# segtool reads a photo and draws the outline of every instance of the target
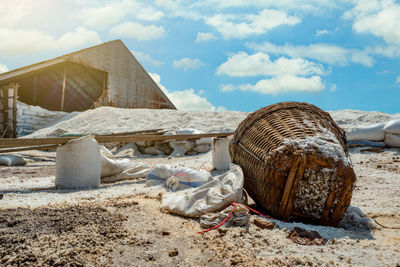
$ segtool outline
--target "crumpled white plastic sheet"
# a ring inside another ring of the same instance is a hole
[[[150,167],[146,164],[141,162],[132,164],[129,159],[115,159],[113,154],[109,150],[103,146],[100,146],[101,158],[101,182],[105,183],[109,183],[124,180],[129,180],[146,177],[150,170]]]

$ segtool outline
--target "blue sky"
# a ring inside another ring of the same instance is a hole
[[[0,73],[114,39],[121,39],[133,53],[179,109],[195,111],[220,111],[227,110],[250,111],[281,101],[306,101],[327,110],[347,109],[372,110],[394,113],[400,113],[400,2],[391,0],[378,1],[372,0],[355,1],[345,0],[334,1],[324,0],[309,1],[281,0],[205,0],[201,1],[179,0],[126,0],[104,1],[82,0],[0,0]]]

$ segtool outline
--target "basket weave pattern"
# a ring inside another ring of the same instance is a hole
[[[332,119],[329,114],[314,106],[306,103],[290,102],[283,102],[266,107],[251,114],[238,126],[230,146],[230,151],[233,162],[241,166],[245,176],[245,188],[252,198],[272,215],[281,219],[293,218],[326,225],[336,225],[343,216],[349,205],[356,176],[351,166],[345,141],[345,133]]]

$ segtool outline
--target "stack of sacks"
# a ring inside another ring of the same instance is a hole
[[[380,123],[369,126],[364,127],[360,127],[347,132],[346,133],[347,140],[349,141],[349,144],[358,144],[370,146],[374,146],[381,147],[385,146],[396,147],[400,147],[400,119],[392,120],[385,123]]]
[[[29,105],[19,101],[17,101],[17,132],[18,136],[23,136],[31,133],[35,131],[46,127],[50,124],[54,122],[67,115],[68,113],[60,111],[50,111],[40,107],[41,106],[35,106]]]
[[[143,154],[160,155],[170,155],[174,157],[188,155],[196,155],[200,153],[205,153],[211,150],[211,138],[202,138],[195,140],[189,140],[167,141],[147,141],[135,142],[139,152]],[[189,128],[179,129],[172,131],[167,132],[163,135],[183,135],[198,134],[202,134],[203,132],[198,130]]]

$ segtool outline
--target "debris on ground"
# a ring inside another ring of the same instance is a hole
[[[325,240],[321,237],[319,233],[315,231],[308,231],[299,227],[294,227],[294,230],[289,234],[288,238],[298,244],[311,246],[309,245],[325,245]]]
[[[269,221],[265,219],[259,218],[255,218],[253,221],[253,223],[257,226],[262,229],[274,229],[275,225],[275,223],[271,221]]]

